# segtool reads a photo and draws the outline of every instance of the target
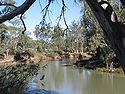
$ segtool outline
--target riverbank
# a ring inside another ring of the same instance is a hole
[[[120,74],[124,74],[123,70],[121,69],[123,68],[113,68],[112,70],[105,68],[96,68],[97,73],[98,72],[107,73],[113,73]]]
[[[15,65],[17,64],[17,61],[14,60],[14,55],[9,55],[0,60],[0,66],[5,66],[3,67]],[[33,61],[37,62],[41,60],[41,57],[43,60],[43,56],[39,54],[34,54],[34,57],[30,57],[30,61],[28,60],[25,62],[28,63]]]
[[[16,63],[16,61],[19,61],[17,60],[21,61],[26,61],[30,62],[34,61],[49,60],[61,60],[65,58],[77,58],[79,54],[80,53],[60,53],[62,54],[58,53],[46,53],[42,52],[44,53],[34,52],[36,53],[27,53],[29,54],[25,53],[21,54],[19,53],[14,55],[8,55],[4,56],[1,60],[0,58],[0,66],[6,65],[4,66],[9,65],[17,64]],[[18,59],[16,60],[14,59],[15,55],[18,56],[16,58]],[[22,60],[18,60],[23,57],[25,60],[22,59]],[[29,55],[30,54],[32,55]]]
[[[53,60],[63,60],[65,58],[70,58],[68,59],[74,58],[78,58],[79,54],[81,54],[81,53],[64,53],[60,55],[61,54],[55,53],[50,53],[52,54],[48,53],[33,53],[33,56],[29,57],[31,58],[27,60],[26,63],[33,63],[31,62],[36,63],[40,62],[38,61],[48,60],[46,61]],[[82,64],[83,66],[81,67],[85,67],[87,69],[92,69],[100,72],[109,73],[113,73],[124,74],[122,70],[122,68],[113,68],[113,70],[107,69],[103,66],[104,67],[97,67],[97,64],[96,62],[92,63],[92,61],[89,65],[89,61],[84,62],[86,63],[79,63],[77,64]],[[5,66],[3,67],[15,65],[18,63],[14,60],[14,55],[9,55],[7,56],[3,59],[0,60],[0,66]],[[83,56],[89,58],[93,57],[92,56],[86,53],[82,53],[82,55]],[[93,66],[96,66],[96,67],[93,68]],[[73,63],[76,64],[78,63]],[[99,64],[101,64],[100,62]],[[66,65],[67,67],[67,64]]]

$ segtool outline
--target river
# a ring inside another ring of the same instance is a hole
[[[28,82],[28,85],[27,94],[36,94],[37,91],[37,94],[125,94],[125,77],[120,75],[112,74],[106,74],[108,73],[103,74],[92,70],[88,70],[83,68],[77,68],[72,66],[68,66],[68,67],[62,65],[63,61],[49,61],[45,69],[42,68],[43,64],[41,64],[41,68],[40,68],[38,76],[33,78],[32,80]],[[44,73],[45,77],[45,78],[42,82],[40,79]],[[43,88],[42,89],[42,90],[39,89]]]

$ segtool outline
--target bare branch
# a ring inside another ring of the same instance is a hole
[[[44,24],[45,24],[45,19],[48,12],[49,11],[49,7],[52,1],[53,0],[49,0],[47,5],[43,8],[41,12],[43,13],[43,17],[41,23]]]
[[[43,13],[42,21],[39,23],[43,26],[47,25],[45,24],[46,22],[45,17],[46,19],[47,13],[49,17],[49,8],[50,4],[55,0],[48,0],[48,4],[43,8],[41,12]],[[62,0],[62,7],[60,15],[57,19],[58,19],[57,25],[59,25],[61,19],[63,18],[65,26],[66,26],[66,31],[68,28],[69,30],[68,25],[65,18],[65,11],[67,7],[65,4],[64,0]],[[40,3],[40,0],[39,2],[41,9],[42,7]]]
[[[24,31],[23,29],[22,33],[23,35],[26,30],[26,27],[24,21],[22,17],[23,17],[23,14],[21,14],[20,19],[22,23],[23,27],[24,25]],[[8,3],[4,4],[0,4],[0,6],[10,6],[16,8],[18,7],[12,4],[6,4]],[[6,14],[6,13],[5,12],[5,14]]]
[[[50,12],[52,16],[53,15],[52,11],[49,10],[48,15],[48,17],[50,21],[51,24],[52,22],[50,15]]]
[[[41,1],[39,0],[39,4],[41,9],[42,9]]]
[[[66,26],[66,29],[64,31],[68,29],[69,29],[68,24],[67,24],[64,12],[63,11],[63,16],[64,22]]]
[[[62,6],[63,4],[60,15],[57,19],[59,19],[57,25],[59,25],[61,19],[63,16],[64,24],[66,25],[66,29],[65,30],[69,29],[69,28],[66,21],[65,16],[65,11],[67,7],[65,4],[64,0],[62,0]]]
[[[64,7],[62,7],[60,15],[57,19],[59,19],[57,25],[59,24],[61,19],[63,15],[64,9]]]
[[[23,35],[26,30],[26,26],[24,20],[22,19],[23,15],[24,14],[21,14],[20,19],[24,27],[24,30],[22,32]]]
[[[31,6],[36,0],[26,0],[22,5],[16,8],[11,12],[0,17],[0,24],[8,20],[11,20],[12,19],[16,16],[20,14],[24,14]]]
[[[76,1],[78,0],[74,0],[74,2],[78,5],[80,4]]]

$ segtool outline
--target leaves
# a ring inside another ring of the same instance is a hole
[[[17,88],[18,86],[18,88],[24,85],[22,84],[25,84],[26,80],[28,80],[29,77],[34,76],[38,74],[39,64],[29,64],[23,63],[19,63],[15,66],[17,67],[9,67],[11,66],[4,68],[0,68],[0,93],[4,92],[8,92],[9,94],[8,88],[11,89],[15,88],[15,87]]]

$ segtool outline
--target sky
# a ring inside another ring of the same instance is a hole
[[[42,17],[41,8],[39,4],[39,0],[35,0],[37,1],[32,5],[28,11],[26,11],[25,15],[26,19],[24,20],[27,28],[28,29],[26,30],[31,32],[31,37],[34,38],[33,31],[36,29],[34,29],[36,25],[38,25],[42,19]],[[67,8],[65,13],[65,17],[68,25],[70,25],[74,20],[77,21],[79,20],[82,14],[83,13],[80,13],[81,8],[80,5],[77,4],[73,2],[75,0],[64,0],[66,4]],[[48,22],[52,22],[53,25],[56,25],[57,21],[58,16],[59,17],[61,10],[62,3],[60,1],[62,0],[54,0],[56,1],[52,4],[51,5],[49,9],[51,11],[49,15],[50,16],[50,20],[48,16],[47,17],[46,21]],[[40,0],[42,7],[44,8],[47,3],[47,0]],[[18,5],[22,4],[25,0],[16,0],[17,5]],[[60,23],[63,28],[65,28],[65,26],[63,21],[63,19]]]

